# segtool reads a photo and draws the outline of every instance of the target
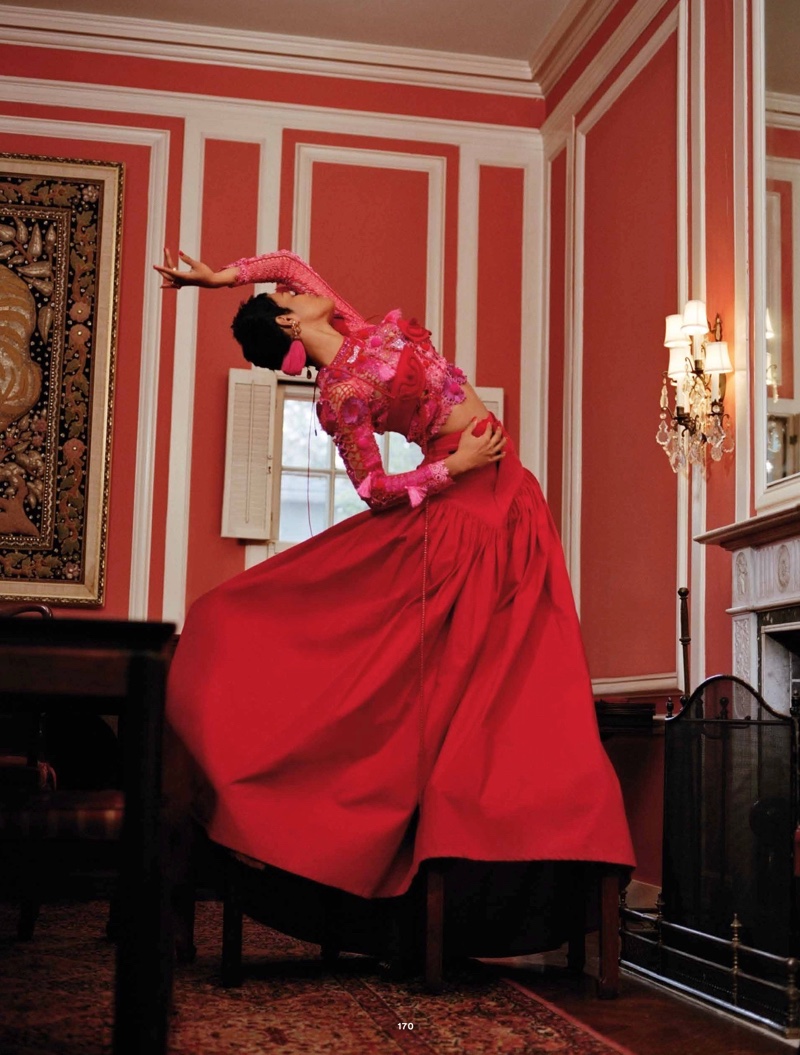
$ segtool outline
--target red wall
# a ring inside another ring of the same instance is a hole
[[[519,405],[523,192],[530,166],[527,138],[543,116],[543,102],[529,97],[319,76],[18,45],[0,45],[3,75],[14,77],[17,100],[0,104],[0,117],[26,117],[42,124],[3,135],[5,151],[125,162],[122,271],[105,605],[86,615],[180,619],[193,598],[245,568],[245,546],[220,536],[228,368],[244,365],[229,329],[231,316],[249,290],[200,291],[188,313],[173,292],[151,296],[159,281],[151,269],[165,243],[220,266],[238,257],[281,247],[296,248],[296,199],[310,210],[310,261],[367,316],[379,316],[396,307],[422,319],[429,317],[428,286],[440,291],[440,348],[451,360],[457,358],[457,285],[460,260],[478,255],[479,273],[502,255],[510,297],[511,329],[503,345],[485,339],[485,319],[472,379],[505,388],[510,430],[519,439]],[[143,340],[153,322],[161,329],[153,436],[141,435],[139,391]],[[459,183],[464,146],[481,166],[474,208],[479,218],[473,244],[459,244]],[[152,503],[149,558],[142,564],[144,537],[135,504],[137,451],[153,443],[152,473],[139,487]],[[518,143],[519,162],[496,169],[490,140],[481,140],[487,125],[508,129],[509,144]],[[309,187],[298,186],[297,156],[303,149],[325,147],[335,152],[313,162]],[[442,242],[432,253],[428,213],[442,220]],[[499,224],[492,212],[493,195],[508,194],[509,205]],[[147,130],[148,144],[124,142],[129,128]],[[379,152],[381,164],[363,164],[362,151]],[[156,230],[154,216],[165,202],[165,223]],[[442,199],[431,197],[440,176]],[[265,244],[258,231],[277,232]],[[159,151],[166,151],[166,165],[159,170]]]
[[[672,604],[676,577],[676,482],[654,438],[661,381],[658,349],[663,339],[663,317],[678,298],[675,261],[677,256],[676,43],[673,35],[586,134],[582,343],[583,384],[581,542],[581,614],[590,668],[595,679],[675,670],[675,630]]]

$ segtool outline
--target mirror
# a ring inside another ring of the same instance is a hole
[[[800,62],[800,6],[796,0],[764,0],[763,42],[764,120],[765,161],[763,171],[763,268],[762,281],[764,317],[755,328],[757,344],[761,344],[762,355],[756,357],[756,399],[766,398],[763,419],[766,434],[765,485],[767,489],[800,473],[800,281]],[[756,311],[762,311],[756,298]]]

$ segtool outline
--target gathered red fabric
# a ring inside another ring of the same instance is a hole
[[[396,896],[405,892],[423,859],[459,858],[477,861],[589,861],[633,865],[634,859],[618,781],[600,741],[579,626],[557,532],[537,482],[521,464],[510,443],[503,461],[465,475],[415,508],[406,504],[358,515],[221,585],[195,603],[190,612],[171,671],[167,716],[196,761],[205,786],[195,805],[213,840],[286,871],[368,898]],[[431,439],[426,460],[442,459],[457,448],[459,433]],[[424,597],[423,560],[427,551]]]
[[[281,871],[367,900],[404,895],[424,859],[492,863],[493,872],[462,868],[464,903],[476,905],[498,877],[531,892],[539,881],[554,888],[558,867],[502,868],[500,864],[575,861],[633,865],[633,854],[619,786],[600,741],[578,621],[557,532],[538,484],[520,462],[509,439],[503,460],[451,478],[445,461],[458,447],[461,433],[440,434],[454,407],[465,401],[466,376],[435,351],[426,328],[394,311],[371,327],[303,261],[286,251],[237,262],[239,281],[280,281],[298,292],[330,297],[349,330],[334,360],[319,370],[319,420],[336,443],[349,477],[371,508],[217,587],[192,606],[170,672],[167,715],[194,761],[198,783],[193,807],[215,841]],[[485,931],[470,953],[500,956],[512,951],[522,912],[513,909],[505,936],[492,937],[499,917],[495,907],[474,913],[467,932]],[[402,474],[385,473],[375,436],[396,429],[426,452],[422,466]],[[530,929],[522,948],[546,948]]]

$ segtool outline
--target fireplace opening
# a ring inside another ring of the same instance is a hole
[[[768,704],[781,714],[789,716],[792,694],[800,689],[800,606],[791,606],[758,613],[759,654],[759,691]]]

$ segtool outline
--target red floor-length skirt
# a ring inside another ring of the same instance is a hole
[[[171,669],[168,717],[203,776],[204,791],[196,805],[213,840],[277,868],[365,898],[393,897],[406,891],[421,862],[428,858],[463,858],[475,861],[585,861],[633,865],[633,854],[618,782],[599,739],[585,656],[559,539],[538,484],[511,449],[501,463],[460,476],[455,485],[414,509],[404,505],[376,514],[367,511],[239,575],[193,604]],[[427,457],[443,457],[458,444],[453,435],[436,440]],[[423,599],[423,557],[428,559]]]

